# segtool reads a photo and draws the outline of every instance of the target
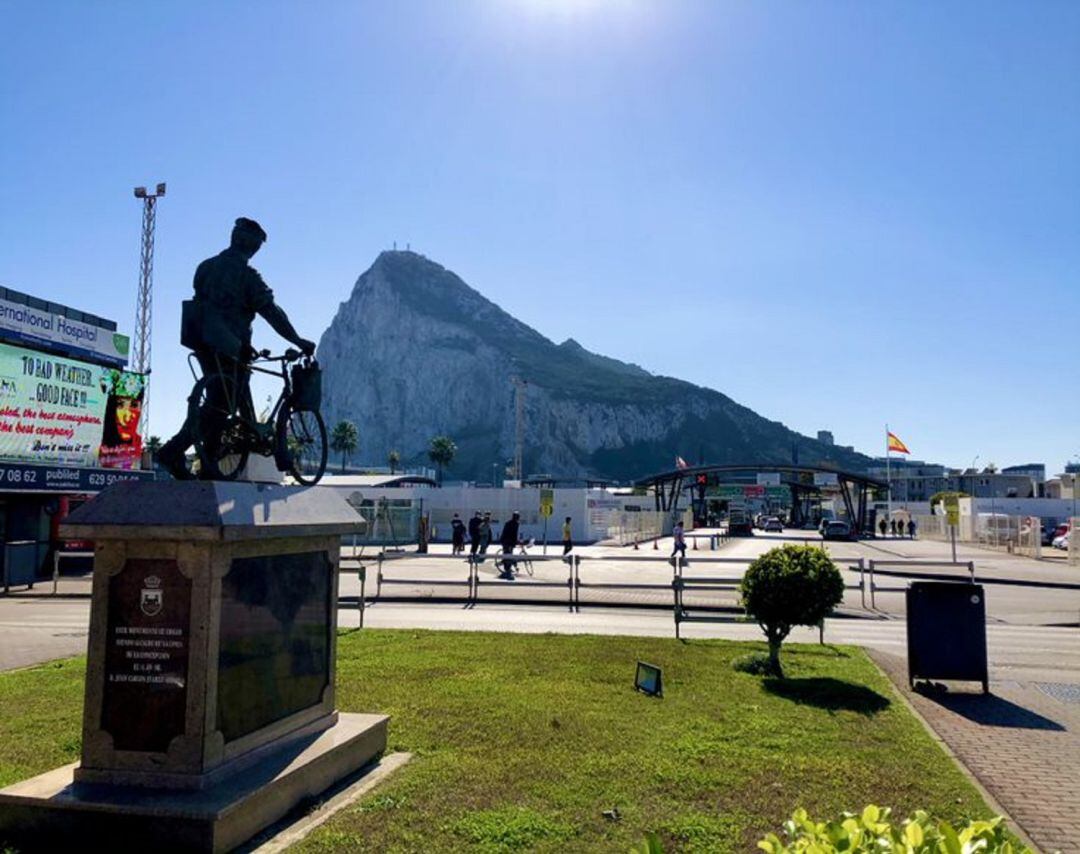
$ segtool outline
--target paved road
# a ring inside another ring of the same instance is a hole
[[[470,606],[430,602],[422,598],[464,596],[466,588],[418,584],[384,587],[386,594],[405,593],[419,598],[409,603],[383,601],[366,610],[366,626],[673,636],[668,539],[655,552],[649,544],[637,549],[598,546],[582,548],[581,581],[653,583],[661,588],[653,591],[583,590],[582,602],[596,602],[572,614],[567,606],[567,568],[557,557],[558,549],[550,548],[551,561],[535,560],[533,579],[564,586],[528,589],[529,578],[513,583],[496,581],[493,560],[481,567],[481,601]],[[1080,684],[1080,572],[1028,559],[967,548],[958,557],[976,559],[978,577],[1009,577],[1030,581],[1073,582],[1076,589],[988,586],[990,656],[994,679],[1043,679]],[[48,595],[51,585],[40,585],[31,593],[0,598],[0,670],[85,652],[89,607],[89,578],[62,580],[60,598]],[[848,590],[842,612],[846,617],[827,621],[827,641],[857,644],[895,654],[905,652],[902,593],[878,592],[876,611],[862,608],[860,591]],[[746,563],[711,563],[714,558],[749,560],[781,542],[818,541],[810,532],[789,532],[732,540],[718,551],[690,551],[688,575],[740,575]],[[943,544],[908,539],[829,544],[830,551],[840,562],[874,558],[927,560],[944,558]],[[466,581],[467,566],[438,546],[431,557],[408,557],[385,566],[386,576]],[[684,624],[686,637],[761,638],[756,625],[734,622],[721,624]],[[687,601],[735,607],[735,591],[715,591]],[[355,572],[342,575],[341,595],[355,598],[360,590]],[[553,605],[515,606],[506,600],[524,596],[548,596]],[[340,619],[343,626],[356,625],[357,610],[345,608]],[[793,639],[816,640],[815,630],[798,630]],[[615,601],[632,602],[649,608],[604,607]],[[904,579],[879,579],[890,586],[902,586]],[[848,583],[858,583],[858,573],[846,572]],[[373,593],[373,571],[366,589],[369,596]]]
[[[986,584],[989,621],[1020,625],[1080,625],[1080,569],[968,547],[959,550],[958,560],[974,560],[978,579]],[[671,549],[671,540],[661,541],[658,551],[648,543],[636,551],[624,548],[596,546],[574,550],[581,555],[580,578],[583,583],[600,582],[643,583],[657,585],[653,591],[582,589],[582,601],[596,605],[623,603],[671,608],[671,568],[665,561]],[[704,549],[708,540],[701,540],[701,549],[688,551],[689,564],[685,577],[708,576],[739,577],[747,562],[772,547],[785,542],[821,542],[812,532],[797,531],[734,539],[715,552]],[[545,562],[534,561],[534,576],[512,584],[497,581],[494,560],[480,567],[481,600],[545,597],[551,601],[567,601],[567,567],[555,557]],[[830,542],[827,549],[843,565],[859,562],[949,561],[948,545],[918,540],[878,540],[852,543]],[[841,610],[846,616],[903,616],[906,579],[880,575],[875,580],[878,590],[873,597],[874,613],[868,613],[871,599],[856,588],[860,581],[859,572],[845,570],[845,580],[850,587]],[[448,558],[444,549],[436,549],[436,554],[422,558],[409,557],[385,565],[384,574],[387,578],[450,580],[467,578],[465,561]],[[436,598],[465,596],[465,587],[413,584],[404,589],[396,584],[384,587],[383,594]],[[686,595],[687,603],[737,607],[737,592],[717,590]],[[964,567],[912,567],[910,571],[947,575],[966,574]],[[346,576],[341,591],[355,597],[360,589]],[[530,580],[563,585],[545,590],[525,587]],[[1011,580],[1022,584],[997,584],[993,581]],[[1056,588],[1024,585],[1063,585]],[[899,571],[892,564],[887,571]]]
[[[988,616],[991,621],[1022,625],[1080,625],[1080,568],[1070,567],[1059,562],[1043,561],[958,544],[957,561],[974,561],[977,579],[986,586]],[[895,561],[951,561],[949,544],[928,540],[880,539],[855,542],[829,542],[827,547],[836,560]],[[733,553],[755,555],[783,541],[821,542],[813,533],[799,531],[782,534],[756,534],[754,538],[734,545]],[[878,577],[875,583],[890,589],[875,595],[876,608],[894,617],[903,615],[905,578]],[[941,567],[913,567],[916,572],[951,574],[963,574],[963,570],[941,565]],[[1057,588],[1006,584],[993,584],[995,580],[1017,581],[1032,585],[1063,585]],[[844,602],[853,605],[856,594],[849,593]],[[894,572],[901,568],[890,565],[887,569]]]
[[[511,583],[497,581],[494,560],[480,568],[482,602],[469,608],[422,600],[465,595],[465,587],[417,584],[385,586],[384,593],[416,596],[414,604],[383,602],[367,609],[367,625],[574,633],[673,635],[670,553],[670,538],[653,547],[584,546],[575,550],[581,554],[581,582],[633,582],[659,585],[654,591],[613,591],[584,587],[580,614],[554,604],[568,600],[567,567],[557,558],[558,548],[550,547],[551,560],[540,560],[540,547],[534,548],[534,576]],[[1011,678],[1017,668],[1057,674],[1065,681],[1080,681],[1080,570],[1042,561],[960,546],[959,560],[975,560],[977,577],[1075,585],[1071,589],[991,585],[987,587],[991,663],[1001,678]],[[0,598],[0,670],[24,666],[84,652],[90,609],[90,579],[62,579],[59,598],[50,596],[51,584],[39,584],[34,591]],[[878,592],[875,611],[863,607],[859,589],[849,589],[841,612],[847,619],[827,621],[827,638],[893,652],[904,651],[903,593]],[[690,551],[687,575],[741,575],[745,562],[711,562],[715,558],[748,560],[783,542],[821,542],[811,531],[785,531],[732,540],[715,552],[707,551],[703,539],[697,551]],[[875,559],[896,560],[946,559],[946,544],[919,540],[876,540],[852,543],[828,542],[828,550],[840,562]],[[433,555],[422,558],[407,556],[384,567],[387,577],[465,581],[469,573],[462,559],[450,557],[446,546],[434,546]],[[757,638],[756,626],[733,623],[683,626],[688,637]],[[688,596],[687,602],[736,609],[738,596],[733,590]],[[555,607],[484,604],[484,600],[547,596]],[[342,573],[341,595],[355,597],[361,591],[354,572]],[[905,580],[878,578],[879,585],[902,587]],[[348,609],[341,617],[342,625],[354,624],[356,612]],[[531,581],[546,581],[560,586],[540,588],[525,586]],[[847,583],[858,584],[860,574],[846,570]],[[654,608],[614,608],[616,602]],[[374,570],[365,590],[373,594]],[[812,631],[800,635],[812,640]]]

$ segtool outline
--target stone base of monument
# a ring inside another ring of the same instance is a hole
[[[96,543],[84,710],[81,762],[0,790],[0,837],[32,850],[41,847],[44,836],[61,843],[97,838],[136,839],[143,850],[221,851],[232,848],[384,752],[388,718],[374,715],[339,715],[335,707],[336,609],[341,535],[354,532],[363,520],[340,498],[325,490],[229,483],[142,483],[113,486],[70,516],[60,535]]]
[[[249,457],[244,469],[236,479],[241,482],[269,484],[282,484],[284,480],[284,474],[278,470],[274,458],[252,453]]]
[[[132,847],[147,851],[229,851],[288,814],[293,808],[315,797],[374,760],[385,749],[387,717],[343,713],[335,726],[283,750],[272,752],[242,771],[202,790],[177,790],[74,782],[76,762],[0,790],[0,837],[28,851],[69,846],[73,841],[112,840],[108,847],[123,851],[126,846],[116,840],[138,840]]]

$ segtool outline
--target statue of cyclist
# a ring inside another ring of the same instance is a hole
[[[246,367],[256,353],[251,347],[252,324],[257,313],[281,336],[295,345],[306,355],[314,354],[315,343],[300,336],[282,309],[274,302],[273,293],[256,270],[248,263],[268,237],[255,220],[242,217],[235,220],[229,248],[199,264],[194,277],[194,299],[185,305],[181,343],[194,350],[204,376],[225,375],[233,381],[232,387],[240,391],[240,398],[250,406],[250,395],[247,390],[249,373]],[[186,463],[185,452],[194,443],[196,426],[189,416],[177,434],[163,445],[158,455],[158,462],[177,479],[191,478]],[[215,386],[224,390],[225,382]]]

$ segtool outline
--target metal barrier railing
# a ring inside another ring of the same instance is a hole
[[[721,531],[708,534],[702,534],[688,533],[684,534],[684,538],[692,543],[691,550],[698,550],[697,544],[698,540],[708,540],[708,550],[713,551],[718,550],[721,545],[727,542],[730,538],[726,531]]]
[[[691,613],[687,608],[684,597],[687,590],[738,590],[743,576],[687,576],[684,571],[689,564],[680,557],[676,561],[672,585],[674,593],[674,604],[673,608],[676,638],[681,637],[680,628],[681,623],[690,622],[712,623],[729,621],[729,618],[712,613]],[[856,560],[842,561],[834,561],[842,569],[859,572],[859,584],[844,584],[845,590],[860,590],[863,605],[865,609],[866,591],[865,559],[860,558]],[[748,566],[753,560],[735,558],[697,558],[694,563],[726,564],[742,563]]]
[[[923,579],[945,581],[966,581],[975,582],[975,561],[960,562],[907,560],[881,560],[871,559],[868,564],[869,584],[871,608],[876,609],[876,592],[905,592],[908,586],[881,586],[876,583],[875,576],[879,575],[891,577]],[[967,567],[967,575],[903,571],[894,570],[887,567],[942,567],[954,569],[961,567]]]
[[[587,555],[545,556],[490,552],[483,556],[449,556],[442,554],[393,554],[379,553],[367,558],[360,556],[342,556],[341,573],[357,571],[361,587],[358,605],[361,628],[367,603],[366,588],[367,566],[376,567],[376,585],[372,602],[378,601],[383,595],[384,586],[400,585],[415,587],[466,587],[465,597],[454,601],[473,603],[482,601],[481,588],[498,588],[502,590],[567,589],[567,604],[571,611],[580,612],[583,590],[616,590],[670,593],[676,637],[680,637],[680,625],[687,622],[729,622],[731,617],[716,614],[716,606],[687,604],[686,593],[727,590],[738,591],[746,567],[752,562],[753,558],[697,557],[691,562],[679,556],[672,558],[625,555]],[[672,566],[671,580],[659,581],[648,580],[620,581],[583,580],[581,567],[606,563],[655,565],[659,560]],[[407,560],[439,561],[445,564],[463,560],[467,566],[467,578],[397,577],[388,576],[387,572],[393,563]],[[518,571],[514,582],[482,576],[480,568],[490,560],[496,566],[509,561],[517,568],[524,562],[543,564],[561,562],[567,565],[567,579],[535,578]],[[869,584],[866,561],[861,559],[836,562],[841,568],[859,574],[858,583],[845,583],[845,590],[860,590],[864,609]],[[688,574],[688,567],[701,565],[742,567],[742,572],[728,574]],[[514,599],[524,604],[553,604],[551,599]],[[709,612],[691,611],[692,606]],[[509,601],[497,598],[489,601]]]
[[[582,582],[580,575],[580,567],[582,562],[591,563],[616,562],[621,563],[655,563],[659,560],[669,564],[672,560],[668,558],[641,556],[583,556],[577,555],[577,576],[575,584],[575,607],[579,612],[581,602],[580,593],[582,589],[605,590],[631,590],[652,591],[659,590],[668,591],[672,590],[672,582],[600,582],[596,581]]]
[[[58,591],[58,582],[60,574],[60,563],[62,558],[94,558],[95,554],[93,551],[75,550],[67,550],[57,549],[54,553],[53,557],[52,590],[52,595],[56,595]]]
[[[383,585],[400,585],[446,587],[456,587],[465,586],[467,590],[467,597],[470,601],[474,597],[473,578],[473,562],[471,558],[464,559],[467,565],[465,580],[453,579],[414,578],[388,577],[385,571],[395,563],[402,561],[427,561],[438,560],[447,561],[447,557],[443,555],[419,553],[403,553],[399,554],[380,552],[375,559],[377,569],[375,599],[381,597]],[[451,557],[451,561],[459,560],[459,557]]]
[[[732,539],[725,528],[711,533],[703,534],[688,532],[684,534],[684,539],[690,543],[691,550],[698,550],[698,540],[708,540],[707,550],[715,551]],[[650,536],[640,540],[618,544],[631,546],[636,552],[643,543],[652,542],[655,549],[660,539],[671,538],[658,532],[655,536]]]
[[[568,592],[568,606],[572,612],[575,608],[575,582],[577,574],[577,568],[580,558],[572,554],[564,556],[550,555],[552,556],[495,553],[487,556],[494,559],[496,566],[504,562],[511,562],[516,570],[522,563],[565,563],[569,569],[566,581],[537,579],[530,575],[522,575],[519,570],[513,583],[515,589],[542,588],[566,588]],[[498,579],[481,579],[479,571],[480,562],[475,560],[472,564],[473,578],[473,601],[480,601],[480,586],[497,586],[506,589],[506,581]]]
[[[505,582],[481,578],[480,567],[490,562],[497,567],[508,561],[516,567],[524,563],[567,563],[569,568],[567,580],[552,581],[541,578],[536,579],[518,572],[514,581],[523,588],[568,588],[571,602],[574,583],[574,557],[515,554],[492,552],[476,556],[468,555],[464,557],[439,554],[407,553],[397,554],[381,552],[368,557],[357,555],[343,555],[341,559],[341,572],[360,570],[372,565],[376,568],[374,600],[382,598],[384,586],[398,585],[416,587],[466,587],[466,601],[478,601],[480,586],[501,585]],[[466,578],[439,578],[411,576],[405,577],[394,577],[387,573],[395,562],[416,561],[439,561],[445,564],[462,560],[466,565]]]

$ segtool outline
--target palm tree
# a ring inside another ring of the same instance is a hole
[[[160,437],[156,435],[150,435],[146,444],[146,448],[150,451],[152,460],[155,459],[162,446],[162,441]]]
[[[335,425],[331,433],[330,445],[333,450],[342,454],[341,472],[345,471],[347,457],[355,451],[358,445],[359,437],[357,427],[351,421],[343,420]]]
[[[442,473],[444,467],[449,467],[457,451],[457,446],[450,437],[443,435],[438,435],[431,440],[428,452],[429,459],[437,466],[439,483],[442,484]]]
[[[400,453],[395,449],[391,449],[388,455],[388,461],[390,469],[390,474],[394,475],[398,464],[400,463]]]

